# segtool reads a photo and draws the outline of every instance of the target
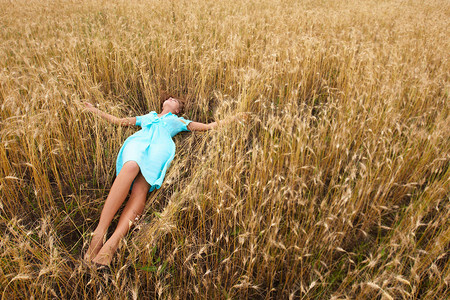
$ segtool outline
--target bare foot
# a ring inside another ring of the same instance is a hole
[[[107,253],[107,251],[103,251],[96,255],[94,259],[92,259],[92,262],[98,265],[102,265],[109,266],[111,262],[112,258],[112,254],[111,253]]]
[[[84,259],[85,261],[90,262],[98,253],[102,247],[103,245],[103,235],[99,234],[96,234],[94,231],[90,246],[85,254]]]
[[[92,259],[92,262],[99,264],[105,265],[109,265],[111,262],[114,254],[118,247],[119,242],[121,237],[116,234],[113,234],[109,239],[98,252],[94,259]]]

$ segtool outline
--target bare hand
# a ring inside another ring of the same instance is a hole
[[[241,112],[237,114],[237,117],[245,122],[249,121],[250,117],[250,112]]]
[[[95,109],[94,105],[89,102],[85,101],[84,103],[83,101],[84,106],[84,110],[90,110],[88,111],[94,112],[95,110]]]

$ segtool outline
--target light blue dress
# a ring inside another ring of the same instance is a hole
[[[187,126],[191,121],[175,115],[170,112],[158,118],[156,111],[152,111],[145,115],[136,117],[136,125],[143,128],[127,138],[119,152],[116,163],[116,174],[119,174],[122,167],[127,161],[134,161],[138,164],[145,179],[150,185],[149,192],[160,188],[168,168],[175,155],[176,146],[171,137],[182,131],[188,131]]]

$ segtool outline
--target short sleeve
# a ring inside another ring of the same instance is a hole
[[[134,125],[138,126],[143,127],[148,124],[151,123],[154,118],[154,116],[153,111],[145,115],[140,116],[136,116],[136,124]]]
[[[181,126],[182,130],[180,131],[191,131],[186,127],[193,121],[189,120],[188,120],[182,117],[179,117],[178,120],[182,123]]]

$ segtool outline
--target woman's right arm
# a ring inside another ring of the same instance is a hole
[[[120,118],[118,118],[102,111],[93,106],[92,104],[88,102],[84,102],[84,104],[87,110],[91,111],[93,113],[98,115],[109,122],[117,125],[126,126],[136,125],[136,117]]]

